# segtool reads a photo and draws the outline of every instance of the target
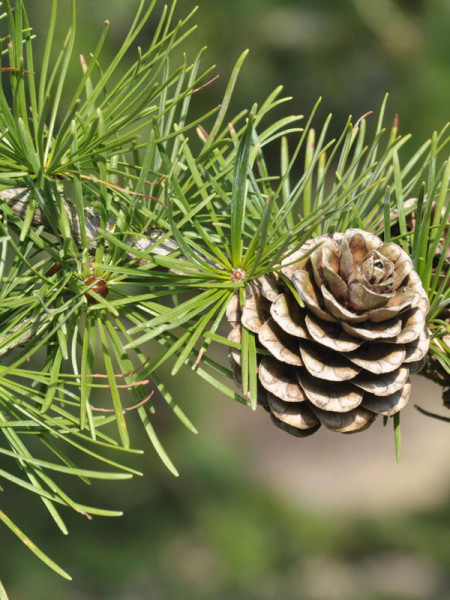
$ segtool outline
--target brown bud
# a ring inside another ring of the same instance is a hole
[[[92,275],[83,280],[87,286],[91,286],[90,290],[91,289],[97,294],[103,298],[105,298],[109,291],[107,284],[105,280],[95,275]],[[87,290],[85,293],[87,299],[90,304],[94,304],[98,302]]]

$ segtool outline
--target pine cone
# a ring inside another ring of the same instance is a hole
[[[259,346],[267,351],[259,360],[258,369],[259,389],[258,400],[270,413],[275,424],[295,435],[310,435],[322,425],[331,430],[346,433],[366,429],[378,414],[390,416],[402,409],[407,403],[410,393],[409,373],[421,367],[429,345],[429,336],[425,321],[429,305],[425,291],[408,255],[396,244],[383,242],[378,237],[357,229],[351,229],[343,234],[324,235],[307,242],[299,250],[282,261],[280,268],[282,276],[274,273],[249,283],[244,291],[245,302],[241,308],[236,295],[228,307],[227,316],[233,327],[228,339],[240,343],[242,326],[257,334]],[[240,352],[234,349],[230,354],[238,384],[240,377]],[[305,306],[301,307],[294,294],[301,298]]]

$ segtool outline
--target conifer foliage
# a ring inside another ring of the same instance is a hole
[[[160,367],[170,364],[172,376],[187,368],[223,395],[256,408],[269,377],[278,390],[284,377],[271,356],[292,352],[292,342],[277,344],[292,332],[276,320],[282,311],[303,315],[304,335],[294,334],[295,384],[305,397],[295,399],[299,415],[306,405],[315,424],[342,430],[328,421],[329,399],[317,401],[317,364],[329,375],[333,369],[354,377],[364,411],[391,416],[398,435],[398,411],[409,392],[408,371],[421,360],[426,374],[447,387],[450,370],[449,340],[449,172],[447,127],[403,160],[403,147],[411,137],[399,135],[396,123],[386,128],[384,101],[370,133],[366,119],[348,120],[339,138],[328,139],[329,122],[315,125],[317,104],[308,118],[295,115],[274,119],[271,112],[287,100],[278,87],[260,104],[233,116],[228,108],[246,53],[238,57],[220,105],[195,119],[190,108],[197,94],[207,94],[216,74],[202,67],[203,50],[189,62],[183,52],[183,42],[193,29],[193,13],[177,22],[173,6],[142,0],[121,47],[110,64],[102,62],[102,50],[110,24],[106,21],[96,47],[76,65],[76,0],[71,0],[71,24],[62,48],[55,47],[54,34],[61,21],[57,0],[52,1],[43,55],[37,62],[33,55],[35,31],[28,21],[25,0],[4,0],[1,18],[0,157],[0,449],[3,480],[37,496],[62,532],[68,532],[59,508],[66,506],[84,515],[117,515],[121,512],[91,507],[69,496],[58,479],[61,472],[88,482],[95,479],[125,479],[140,473],[129,466],[128,455],[137,452],[128,423],[140,420],[150,442],[172,474],[178,474],[153,427],[157,398],[166,403],[178,420],[194,433],[195,427],[171,393]],[[2,510],[0,518],[42,561],[66,578],[70,576],[32,542]],[[288,412],[275,392],[263,401],[278,422]],[[79,84],[67,101],[66,76],[70,68],[79,68]],[[259,324],[253,328],[244,316],[256,293]],[[266,162],[266,149],[279,147],[280,165],[276,170]],[[136,38],[150,20],[154,35],[141,49]],[[212,343],[222,347],[225,361],[215,360],[207,352]],[[338,410],[340,420],[358,407],[345,399]],[[240,324],[231,337],[220,325],[228,319]],[[376,359],[366,339],[377,333]],[[134,56],[132,67],[125,67],[124,56]],[[317,343],[326,348],[318,364]]]

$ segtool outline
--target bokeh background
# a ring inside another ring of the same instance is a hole
[[[186,373],[172,382],[171,389],[197,427],[200,435],[193,436],[168,414],[158,415],[160,435],[181,474],[176,480],[165,469],[137,427],[134,444],[148,450],[135,464],[145,475],[131,481],[73,488],[73,494],[88,504],[124,509],[124,517],[112,520],[96,518],[92,521],[67,513],[70,536],[63,538],[37,501],[8,486],[2,496],[2,508],[16,518],[26,532],[75,577],[73,583],[65,582],[40,563],[3,527],[1,533],[0,572],[11,600],[295,600],[450,600],[450,425],[419,415],[415,404],[443,414],[438,387],[417,377],[411,402],[402,414],[403,461],[396,465],[392,428],[377,421],[365,434],[344,437],[323,431],[308,439],[295,439],[274,428],[262,409],[252,414]],[[318,120],[333,112],[333,132],[339,133],[350,113],[356,117],[378,108],[385,93],[389,91],[388,119],[399,113],[401,133],[412,132],[414,149],[447,121],[450,102],[450,2],[442,0],[179,0],[176,13],[181,17],[200,5],[194,20],[200,27],[185,47],[192,58],[201,46],[208,45],[207,62],[216,64],[220,79],[202,93],[200,111],[219,103],[233,65],[243,49],[251,49],[237,86],[233,107],[236,112],[262,100],[280,83],[293,99],[284,112],[308,115],[319,95],[323,98]],[[103,61],[105,65],[120,43],[139,3],[135,0],[78,0],[78,51],[86,54],[93,48],[106,18],[112,21]],[[36,46],[44,36],[50,0],[28,1],[29,16],[38,36]],[[60,0],[61,41],[65,33],[69,0]],[[151,24],[140,41],[151,34]]]

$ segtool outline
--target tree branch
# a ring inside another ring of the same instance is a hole
[[[152,228],[148,232],[146,237],[131,241],[129,245],[143,251],[151,247],[151,252],[155,254],[166,255],[178,249],[178,245],[173,239],[167,239],[155,246],[155,243],[167,232],[158,228]],[[0,199],[20,218],[24,219],[26,214],[31,194],[27,187],[13,187],[0,192]],[[85,233],[91,251],[95,253],[96,240],[101,222],[99,216],[91,208],[86,208],[84,213]],[[80,220],[76,207],[67,199],[62,199],[70,225],[72,237],[77,245],[82,245],[82,240]],[[33,214],[32,225],[36,227],[43,226],[48,233],[52,233],[50,225],[43,211],[37,206]],[[115,222],[111,219],[106,226],[111,231]],[[136,260],[136,256],[130,253],[129,260]]]

